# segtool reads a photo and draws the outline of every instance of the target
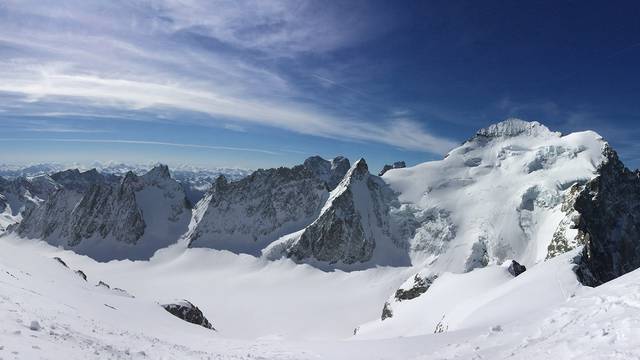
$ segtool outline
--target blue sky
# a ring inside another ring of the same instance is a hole
[[[554,130],[566,132],[593,129],[612,143],[628,166],[640,167],[640,5],[633,1],[510,1],[231,1],[177,0],[113,1],[58,1],[0,0],[0,163],[122,161],[254,168],[297,164],[309,155],[365,157],[373,169],[400,159],[412,164],[436,159],[486,125],[514,116],[542,122]]]

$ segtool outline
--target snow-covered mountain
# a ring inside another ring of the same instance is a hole
[[[190,218],[190,206],[182,187],[171,177],[167,166],[159,165],[142,176],[138,176],[130,172],[117,182],[110,182],[94,170],[83,173],[76,171],[68,171],[52,177],[60,179],[62,187],[53,193],[48,200],[37,206],[31,206],[23,213],[23,219],[15,228],[16,233],[24,237],[43,239],[52,244],[61,246],[103,261],[114,259],[147,259],[157,250],[173,243],[186,231]]]
[[[39,204],[48,198],[49,195],[61,186],[47,175],[42,175],[31,179],[20,177],[9,180],[0,177],[0,234],[4,233],[8,226],[20,222],[22,218],[22,213],[28,206]]]
[[[416,224],[415,232],[409,240],[413,264],[426,263],[435,272],[445,271],[464,272],[491,264],[499,264],[513,258],[526,265],[532,265],[547,258],[551,240],[565,214],[562,208],[563,200],[571,194],[571,186],[583,184],[595,177],[598,165],[604,161],[603,151],[607,143],[597,134],[590,131],[561,135],[536,122],[510,119],[481,130],[465,143],[449,152],[444,160],[424,163],[410,168],[388,170],[383,178],[399,196],[401,207],[414,215]]]
[[[549,131],[540,124],[510,120],[482,130],[459,148],[453,150],[442,162],[425,164],[421,175],[428,190],[421,194],[414,187],[415,181],[405,181],[410,175],[403,170],[391,171],[385,179],[393,186],[402,189],[400,199],[419,209],[434,205],[452,215],[450,224],[458,233],[436,253],[432,253],[422,269],[400,286],[381,308],[381,318],[361,326],[362,336],[368,337],[412,335],[450,328],[460,316],[469,316],[470,297],[475,304],[493,300],[495,296],[487,294],[487,288],[511,286],[512,275],[503,270],[516,259],[530,267],[537,264],[549,268],[542,261],[561,256],[571,271],[568,280],[591,286],[599,285],[640,267],[640,243],[637,235],[640,228],[640,176],[624,167],[608,144],[593,132],[576,133],[563,136]],[[488,269],[495,264],[503,268],[482,282],[480,272],[474,271],[467,278],[479,277],[469,283],[455,285],[472,292],[463,294],[459,289],[461,305],[451,298],[450,278],[453,273],[468,272],[479,267]],[[438,191],[441,178],[431,181],[428,176],[439,170],[453,182],[465,178],[460,190],[451,192],[448,181],[444,191]],[[433,310],[420,316],[415,312],[426,308]],[[566,298],[566,285],[560,285],[562,298]],[[461,171],[462,166],[469,166],[471,170]],[[476,172],[474,177],[460,176]]]
[[[298,261],[310,259],[337,265],[350,265],[358,263],[369,263],[379,265],[393,265],[400,266],[410,264],[402,240],[390,214],[390,206],[396,203],[395,195],[381,179],[370,174],[365,159],[360,159],[351,167],[342,180],[331,193],[315,221],[301,231],[283,238],[270,245],[264,252],[268,258],[277,258],[280,254]]]
[[[188,236],[190,247],[207,247],[257,255],[269,244],[280,237],[300,230],[314,221],[318,216],[337,178],[342,179],[349,168],[348,159],[337,158],[330,161],[317,157],[307,159],[304,164],[292,168],[260,169],[240,181],[229,182],[224,176],[218,177],[208,194],[195,207],[191,230]]]
[[[61,178],[68,176],[77,176],[73,173],[91,173],[96,172],[107,178],[113,179],[119,177],[123,177],[129,172],[142,176],[158,164],[129,164],[113,162],[95,162],[90,164],[72,164],[46,163],[30,165],[16,165],[0,164],[0,177],[11,180],[21,177],[27,179],[59,173]],[[183,187],[189,201],[195,205],[206,193],[215,179],[221,175],[232,181],[238,180],[250,174],[252,170],[237,168],[207,168],[182,164],[172,167],[172,175]]]

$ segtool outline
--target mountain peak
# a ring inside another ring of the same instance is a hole
[[[476,134],[476,138],[478,136],[491,138],[504,137],[514,137],[520,135],[534,136],[552,134],[552,132],[545,126],[536,121],[527,121],[516,118],[510,118],[500,122],[479,130]]]
[[[346,157],[338,156],[330,161],[318,156],[313,156],[306,159],[303,164],[304,167],[309,170],[316,176],[326,183],[329,189],[331,190],[335,188],[350,168],[350,162]]]
[[[354,179],[362,179],[366,177],[369,173],[368,165],[367,164],[364,158],[360,158],[360,159],[356,161],[350,170],[347,174],[345,178]]]
[[[144,175],[148,177],[166,178],[170,178],[170,174],[168,166],[164,164],[159,164],[157,165],[156,165]]]
[[[361,158],[355,162],[354,167],[356,171],[361,173],[368,172],[368,166],[364,158]]]

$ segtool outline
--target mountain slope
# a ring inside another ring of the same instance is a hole
[[[156,250],[172,244],[186,231],[190,216],[190,210],[182,187],[172,179],[166,166],[157,166],[141,177],[129,172],[121,181],[115,183],[107,182],[100,176],[91,176],[88,180],[74,172],[67,173],[62,180],[63,187],[52,194],[49,199],[40,205],[29,208],[24,214],[24,218],[15,230],[20,236],[43,239],[52,244],[62,246],[103,261],[114,259],[148,259]]]
[[[336,158],[330,162],[318,157],[308,158],[304,164],[292,168],[260,169],[245,178],[237,181],[229,182],[223,177],[219,177],[203,200],[196,205],[192,229],[188,235],[189,247],[206,247],[256,255],[267,245],[281,236],[300,230],[315,220],[328,196],[330,187],[336,178],[342,178],[348,169],[348,159]]]
[[[572,185],[585,183],[596,176],[597,167],[604,159],[602,152],[606,144],[598,134],[589,131],[562,136],[535,122],[510,119],[481,130],[472,138],[449,153],[445,159],[387,172],[382,178],[399,194],[402,209],[413,214],[417,223],[410,240],[411,254],[414,264],[428,262],[435,273],[443,271],[463,272],[491,264],[499,264],[509,259],[515,259],[528,266],[547,258],[550,241],[565,215],[562,209],[563,198],[568,196]]]
[[[365,263],[401,266],[410,264],[401,239],[397,237],[390,213],[390,206],[394,201],[394,195],[381,179],[370,174],[365,160],[360,158],[349,170],[343,179],[331,193],[316,220],[296,235],[287,236],[265,249],[264,254],[269,258],[276,258],[281,254],[298,261],[309,259],[338,266]]]
[[[53,179],[46,175],[42,175],[29,179],[22,177],[9,180],[0,177],[0,235],[10,226],[17,223],[22,220],[22,213],[27,207],[38,204],[47,199],[51,193],[52,193],[61,187]]]
[[[528,277],[498,279],[500,284],[468,299],[473,307],[459,306],[465,299],[455,299],[456,312],[446,313],[457,316],[463,322],[443,322],[450,328],[442,333],[393,338],[366,340],[363,327],[356,337],[360,341],[344,341],[353,328],[352,323],[380,299],[381,290],[396,283],[403,269],[385,268],[354,272],[322,272],[306,266],[298,266],[283,262],[264,262],[251,257],[204,249],[189,249],[178,257],[167,250],[149,262],[120,262],[98,263],[86,257],[23,239],[3,238],[0,242],[0,354],[9,358],[84,359],[289,359],[341,360],[376,359],[535,359],[546,358],[583,359],[590,358],[631,359],[640,357],[637,341],[640,325],[640,272],[635,271],[594,289],[574,283],[564,296],[553,277],[559,269],[563,286],[570,271],[565,258],[554,259],[551,267],[546,263],[536,265]],[[217,332],[178,319],[158,305],[167,297],[187,297],[194,300],[210,320],[216,323]],[[494,267],[450,277],[460,284],[496,276],[499,269]],[[96,284],[101,280],[127,290],[134,298]],[[540,289],[550,291],[550,297],[537,307]],[[87,273],[87,282],[73,272],[79,268]],[[54,260],[54,256],[62,257],[69,268]],[[456,325],[475,324],[461,329]],[[263,301],[256,307],[257,297]]]

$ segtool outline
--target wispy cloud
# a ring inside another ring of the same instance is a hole
[[[358,16],[344,17],[345,10],[338,5],[321,6],[314,2],[285,0],[228,2],[187,0],[111,1],[62,0],[54,5],[45,2],[24,0],[7,0],[0,9],[0,92],[21,96],[26,105],[19,110],[29,112],[29,105],[45,101],[65,103],[65,112],[74,113],[77,107],[96,109],[95,113],[105,113],[101,109],[117,107],[129,111],[161,111],[168,108],[207,114],[209,122],[228,129],[245,130],[252,125],[268,126],[303,134],[349,141],[364,141],[385,144],[399,148],[443,154],[457,143],[428,132],[420,123],[408,118],[375,119],[351,114],[347,116],[300,99],[312,98],[297,86],[283,70],[278,58],[291,58],[301,54],[330,52],[363,41],[376,27],[365,11],[355,12]],[[328,76],[312,75],[317,79],[361,95],[366,92],[332,80]]]
[[[153,107],[169,107],[205,113],[214,117],[220,117],[242,122],[277,127],[303,134],[350,140],[378,142],[406,149],[438,152],[442,153],[455,146],[454,142],[430,135],[420,125],[409,119],[394,119],[386,123],[375,123],[337,118],[311,109],[282,101],[275,106],[267,101],[235,97],[210,89],[197,89],[193,86],[183,86],[176,84],[165,84],[81,75],[72,75],[47,72],[21,80],[8,80],[0,83],[0,91],[15,92],[27,94],[34,99],[53,97],[70,98],[81,98],[85,101],[92,101],[96,106],[117,104],[133,109],[141,109]]]
[[[157,141],[135,140],[109,139],[92,139],[70,138],[0,138],[0,142],[17,142],[34,141],[38,142],[42,141],[49,142],[87,143],[108,144],[121,144],[144,145],[167,146],[173,147],[192,148],[201,149],[222,150],[248,152],[260,153],[270,155],[280,155],[278,152],[254,148],[235,147],[195,144],[167,142]]]

